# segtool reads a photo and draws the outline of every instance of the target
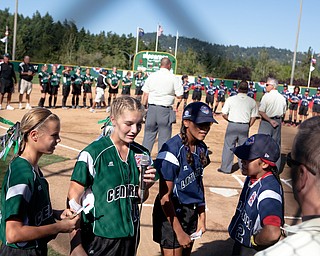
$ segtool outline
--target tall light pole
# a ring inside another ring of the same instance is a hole
[[[300,0],[300,12],[298,22],[298,27],[296,35],[296,41],[294,53],[293,57],[292,68],[291,76],[290,81],[290,85],[293,85],[294,73],[295,69],[296,57],[297,50],[299,37],[300,27],[302,12],[302,10],[303,0]]]
[[[132,59],[135,54],[130,54],[127,52],[122,50],[118,50],[121,52],[127,55],[129,59],[129,66],[131,70],[132,68],[132,64],[131,66],[132,62]]]
[[[14,27],[13,42],[12,56],[12,60],[15,60],[16,45],[16,41],[17,27],[17,23],[18,7],[18,0],[16,0],[15,8],[14,23]]]

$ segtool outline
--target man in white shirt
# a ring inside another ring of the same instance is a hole
[[[157,135],[159,132],[158,139],[158,152],[164,143],[171,138],[172,130],[172,123],[175,121],[173,117],[175,113],[172,108],[175,97],[182,100],[183,88],[178,78],[170,72],[171,66],[171,62],[169,58],[165,57],[161,59],[160,70],[150,75],[142,88],[143,93],[142,98],[142,104],[147,106],[148,110],[145,124],[145,128],[143,142],[143,146],[147,148],[151,152]]]
[[[300,206],[302,214],[302,223],[284,228],[288,236],[274,245],[265,250],[254,255],[259,256],[318,256],[320,253],[320,204],[319,200],[320,194],[320,146],[319,142],[320,126],[320,115],[306,120],[300,126],[297,134],[294,140],[292,148],[292,152],[287,155],[287,163],[291,170],[292,183],[294,196]]]
[[[223,118],[229,122],[227,128],[225,135],[221,166],[217,171],[224,173],[231,173],[233,164],[234,153],[230,149],[236,147],[237,144],[241,145],[247,140],[249,133],[249,129],[254,123],[258,114],[258,109],[255,100],[247,96],[248,88],[248,83],[245,81],[241,81],[238,90],[238,94],[234,96],[227,99],[222,109],[222,114]],[[239,160],[239,167],[241,167],[241,163]]]
[[[264,134],[269,134],[278,144],[281,150],[281,125],[282,117],[286,111],[286,102],[283,96],[277,91],[278,85],[278,81],[273,78],[268,78],[266,85],[266,92],[262,98],[260,104],[259,109],[259,113],[261,116],[261,120],[258,132]],[[279,172],[280,172],[281,156],[276,164]]]

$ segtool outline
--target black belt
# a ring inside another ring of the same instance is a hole
[[[250,123],[239,122],[235,122],[228,120],[228,122],[236,124],[248,124]]]
[[[166,108],[171,108],[171,106],[166,106],[153,104],[147,104],[150,106],[156,106]]]
[[[272,117],[269,118],[273,119],[281,119],[283,117],[281,116],[276,116]]]

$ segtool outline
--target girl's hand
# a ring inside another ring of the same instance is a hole
[[[60,216],[61,220],[68,218],[69,218],[69,219],[74,217],[74,213],[75,213],[73,210],[69,209],[65,209],[61,214]]]
[[[155,179],[156,169],[152,166],[148,166],[147,170],[145,172],[143,182],[147,183],[146,184],[146,189],[148,189],[155,183]]]
[[[182,231],[181,233],[177,234],[176,233],[177,239],[180,245],[184,248],[189,248],[191,246],[192,242],[192,241],[189,235]]]

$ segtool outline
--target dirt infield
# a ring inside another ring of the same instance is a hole
[[[241,183],[244,179],[239,170],[231,174],[222,174],[216,171],[220,165],[224,138],[227,123],[219,114],[215,117],[219,123],[218,125],[213,125],[205,141],[209,147],[211,163],[205,170],[204,179],[207,207],[207,231],[200,239],[195,242],[192,255],[198,256],[211,255],[230,255],[233,242],[229,237],[227,232],[227,228],[236,206],[238,199],[238,195],[228,197],[211,192],[209,188],[220,188],[233,189],[239,193],[241,190]],[[98,120],[104,119],[107,115],[104,109],[97,110],[96,113],[90,113],[88,109],[71,109],[65,110],[61,109],[61,92],[59,92],[58,104],[58,108],[51,110],[61,118],[61,144],[56,148],[55,154],[70,158],[71,160],[45,167],[44,172],[50,184],[50,192],[54,208],[64,208],[65,204],[69,181],[75,161],[80,150],[97,138],[100,133],[100,126]],[[138,255],[143,256],[148,255],[153,256],[160,255],[159,246],[152,241],[152,206],[158,188],[157,183],[151,190],[150,196],[143,208],[141,224],[141,238],[138,253]],[[287,167],[285,168],[281,176],[285,193],[285,209],[286,223],[291,224],[299,214],[297,205],[293,198],[292,191],[290,187],[290,180]],[[282,132],[282,149],[281,151],[283,155],[290,151],[293,138],[296,132],[296,128],[292,127],[283,127]],[[51,242],[51,246],[62,254],[67,255],[69,249],[68,240],[68,235],[59,235],[56,240]],[[23,110],[15,109],[14,111],[0,110],[0,116],[14,122],[20,120],[27,110]],[[34,84],[34,89],[31,96],[32,105],[36,106],[40,96],[39,86]],[[181,121],[181,111],[177,113],[177,123],[173,127],[173,135],[179,132]],[[18,95],[16,92],[13,96],[12,106],[18,109]],[[250,134],[256,133],[260,122],[258,119],[251,129]],[[141,143],[143,136],[143,128],[136,141]],[[4,127],[9,127],[0,123],[1,128],[0,134],[4,133]],[[66,105],[70,105],[71,99],[70,96]],[[155,149],[152,154],[154,159],[156,154]]]

